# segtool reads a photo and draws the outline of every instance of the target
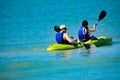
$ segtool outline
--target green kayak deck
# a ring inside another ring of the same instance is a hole
[[[98,46],[102,46],[109,45],[112,43],[112,38],[104,36],[100,36],[102,37],[98,37],[98,40],[90,40],[88,41],[81,44],[72,45],[66,44],[52,44],[49,46],[48,46],[46,50],[49,51],[61,50],[65,50],[74,49],[85,47],[84,46],[83,44],[92,44],[98,47]]]

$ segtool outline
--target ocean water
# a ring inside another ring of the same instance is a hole
[[[120,13],[120,0],[106,0],[108,1],[100,0],[96,0],[98,1],[92,0],[0,0],[0,80],[120,80],[120,43]],[[112,45],[100,47],[91,46],[93,47],[90,50],[90,54],[87,54],[87,52],[84,48],[71,50],[57,51],[47,52],[46,49],[50,44],[56,43],[55,38],[55,33],[56,33],[53,29],[54,25],[58,25],[65,24],[67,25],[67,32],[76,39],[77,37],[77,32],[82,21],[85,19],[89,21],[89,28],[98,20],[99,13],[103,10],[107,10],[107,14],[105,18],[99,22],[97,26],[97,30],[90,35],[101,36],[105,36],[112,37],[113,41],[112,40]]]

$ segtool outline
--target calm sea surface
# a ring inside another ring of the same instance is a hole
[[[120,8],[120,0],[106,0],[108,1],[100,0],[96,0],[98,1],[92,0],[0,0],[0,80],[120,80]],[[91,50],[89,55],[84,48],[71,50],[59,51],[47,52],[46,49],[50,44],[56,43],[55,38],[56,33],[53,29],[54,25],[66,24],[68,29],[67,29],[70,36],[73,36],[76,40],[77,36],[77,32],[82,21],[85,19],[89,21],[89,28],[98,20],[99,13],[103,10],[107,10],[107,16],[102,20],[101,20],[97,26],[97,30],[90,35],[101,36],[105,36],[112,37],[113,40],[112,45],[107,46],[99,47],[92,46]]]

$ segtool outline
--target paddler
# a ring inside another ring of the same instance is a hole
[[[85,42],[91,39],[98,39],[96,37],[92,36],[90,36],[90,32],[94,32],[96,29],[97,24],[95,24],[94,23],[93,28],[88,28],[88,21],[87,20],[83,20],[82,22],[82,26],[79,28],[78,33],[78,42],[82,42],[80,43]],[[90,45],[84,45],[86,49],[90,49]]]
[[[60,33],[59,31],[56,35],[56,40],[58,44],[77,44],[77,42],[70,38],[66,31],[67,31],[66,25],[62,24],[64,25],[60,25]]]

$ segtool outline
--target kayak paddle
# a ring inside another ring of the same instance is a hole
[[[60,27],[56,25],[55,24],[54,29],[56,32],[60,32]]]
[[[98,22],[97,23],[105,17],[107,13],[106,12],[105,10],[102,10],[99,15]]]

